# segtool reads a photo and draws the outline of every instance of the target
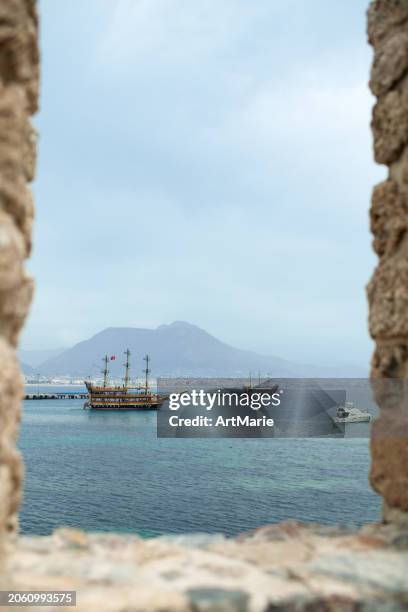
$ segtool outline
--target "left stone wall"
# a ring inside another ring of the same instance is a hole
[[[34,283],[24,270],[24,262],[31,252],[31,234],[33,218],[33,201],[28,185],[34,178],[36,155],[36,136],[29,117],[36,112],[38,107],[38,83],[39,71],[38,26],[36,0],[0,0],[0,7],[0,556],[10,538],[17,530],[17,513],[21,497],[22,462],[16,447],[16,440],[23,386],[16,354],[17,341],[31,302]]]

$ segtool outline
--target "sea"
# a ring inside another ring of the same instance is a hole
[[[236,534],[290,518],[330,525],[358,526],[380,518],[380,499],[368,484],[369,450],[367,438],[231,439],[158,439],[156,433],[156,412],[101,413],[82,409],[84,400],[26,400],[24,404],[18,445],[25,460],[24,496],[20,516],[20,529],[23,534],[49,534],[58,527],[67,526],[95,532],[108,531],[138,534],[143,537],[194,532]],[[26,392],[69,390],[66,386],[58,388],[29,387]]]

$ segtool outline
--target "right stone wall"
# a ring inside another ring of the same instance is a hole
[[[408,0],[373,0],[368,11],[368,35],[370,44],[374,47],[374,59],[371,72],[370,87],[377,100],[373,110],[372,124],[375,160],[389,167],[388,178],[374,188],[370,213],[373,247],[380,259],[368,287],[370,333],[376,344],[372,362],[371,374],[377,401],[380,407],[380,416],[373,424],[371,440],[372,462],[370,476],[372,486],[384,498],[383,513],[385,521],[408,521],[408,420],[407,416],[408,344]]]

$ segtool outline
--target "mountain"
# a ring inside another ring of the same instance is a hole
[[[42,375],[94,376],[100,373],[102,358],[105,354],[117,356],[115,361],[110,361],[110,368],[112,376],[122,376],[124,359],[123,352],[126,348],[130,348],[133,375],[141,375],[145,363],[141,360],[147,352],[151,358],[152,375],[193,376],[240,376],[247,377],[250,371],[255,377],[259,370],[263,376],[268,374],[281,377],[307,375],[304,369],[289,362],[274,356],[263,356],[253,352],[235,348],[219,340],[199,327],[185,322],[178,321],[168,325],[162,325],[155,329],[127,328],[108,328],[85,341],[81,342],[57,356],[47,360],[38,368]]]
[[[20,349],[18,353],[21,361],[35,369],[36,368],[45,361],[50,359],[59,355],[67,349],[65,348],[58,348],[60,349],[38,350],[26,350]]]
[[[29,365],[25,363],[20,360],[20,366],[21,372],[25,375],[29,376],[34,374],[35,373],[33,368]]]
[[[248,377],[250,371],[255,378],[260,371],[261,376],[284,377],[367,377],[365,370],[351,366],[324,367],[295,364],[275,356],[264,356],[251,351],[238,349],[221,341],[197,326],[181,321],[177,321],[169,325],[162,325],[155,329],[110,327],[58,355],[47,360],[37,368],[42,375],[67,375],[76,377],[101,375],[102,359],[105,354],[116,357],[115,361],[110,361],[110,373],[117,378],[123,376],[124,349],[129,348],[131,352],[131,367],[133,376],[140,376],[145,365],[143,361],[144,355],[150,354],[152,375],[218,377],[216,376]]]

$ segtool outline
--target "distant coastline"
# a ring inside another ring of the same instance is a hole
[[[58,381],[58,383],[54,382],[47,382],[49,383],[44,382],[34,383],[32,382],[28,383],[24,383],[25,388],[26,387],[39,387],[37,386],[44,387],[66,386],[73,387],[84,387],[84,383],[78,383],[62,382]]]

